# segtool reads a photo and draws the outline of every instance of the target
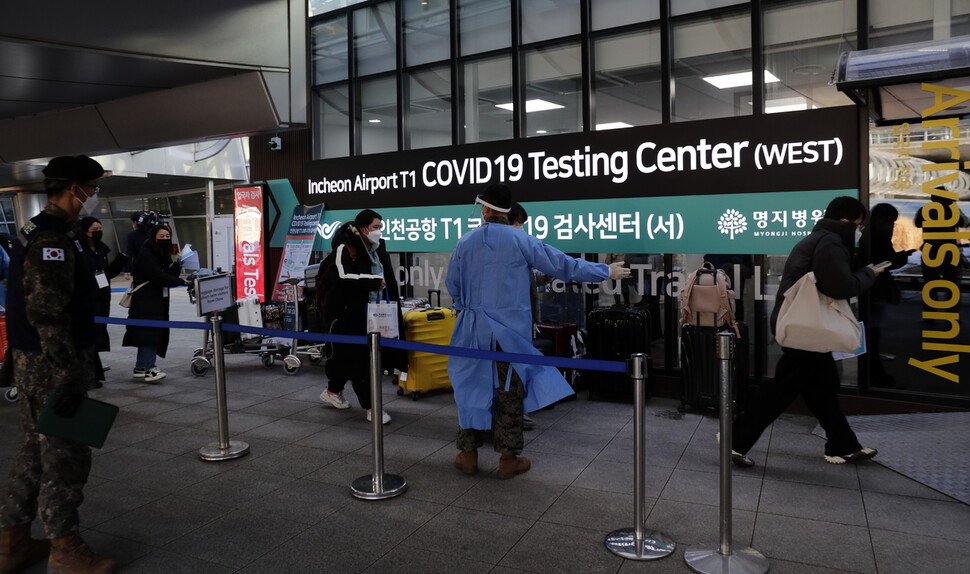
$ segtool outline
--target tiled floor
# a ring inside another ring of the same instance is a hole
[[[480,475],[467,477],[452,467],[456,411],[451,394],[441,392],[415,401],[397,396],[391,383],[385,386],[386,409],[395,419],[384,428],[385,469],[405,477],[410,489],[400,497],[382,501],[361,501],[350,496],[351,481],[371,472],[371,431],[360,409],[339,410],[319,404],[324,369],[307,364],[297,376],[285,376],[280,368],[264,369],[256,356],[236,355],[226,357],[231,438],[250,443],[252,454],[234,461],[202,462],[198,448],[218,439],[213,375],[197,378],[189,374],[188,361],[201,336],[197,331],[176,331],[169,356],[158,363],[169,375],[160,385],[134,383],[128,378],[135,350],[119,347],[123,328],[110,327],[115,350],[105,356],[109,382],[94,395],[122,408],[106,447],[96,453],[81,515],[86,537],[94,548],[121,561],[124,573],[256,573],[307,572],[494,573],[689,572],[682,555],[690,544],[717,541],[718,529],[717,419],[695,413],[677,417],[674,401],[655,399],[647,405],[647,527],[665,532],[678,543],[674,555],[655,562],[625,561],[604,549],[603,537],[614,529],[633,526],[633,405],[575,400],[535,414],[537,429],[527,432],[526,455],[532,457],[533,470],[508,482],[495,479],[498,454],[483,448]],[[758,465],[734,472],[734,543],[751,546],[767,555],[774,573],[965,573],[970,563],[970,507],[872,462],[837,467],[822,460],[822,439],[812,435],[814,419],[787,415],[775,423],[751,453]],[[0,427],[10,439],[0,447],[3,466],[9,467],[18,416],[15,405],[0,405]],[[173,301],[173,319],[192,319],[191,305],[180,295]],[[45,572],[41,564],[27,572]]]

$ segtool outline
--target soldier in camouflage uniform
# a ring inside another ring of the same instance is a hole
[[[7,323],[14,372],[13,377],[20,398],[21,420],[19,447],[0,507],[0,573],[17,571],[50,553],[47,572],[74,573],[114,573],[116,562],[93,553],[79,536],[78,508],[83,500],[83,491],[91,466],[91,451],[87,445],[38,433],[34,429],[43,406],[53,397],[55,413],[63,417],[73,417],[85,394],[84,389],[93,382],[94,336],[93,308],[97,285],[92,271],[81,254],[83,235],[76,225],[81,210],[92,210],[99,187],[93,182],[104,174],[101,165],[86,156],[52,158],[44,172],[49,204],[21,229],[23,247],[16,250],[9,280]],[[32,540],[29,528],[35,517],[41,520],[47,540]]]
[[[523,407],[524,385],[518,373],[512,369],[511,382],[507,391],[503,385],[498,386],[492,428],[494,432],[493,447],[495,451],[516,456],[522,453],[524,445],[523,431],[524,411]],[[477,451],[483,444],[484,430],[459,427],[456,445],[459,450],[465,452]],[[497,373],[499,381],[507,381],[510,367],[509,362],[496,362]],[[529,469],[524,463],[518,463],[526,467],[523,472]],[[458,468],[464,470],[460,463]],[[529,461],[521,456],[521,460]]]
[[[517,354],[541,355],[532,344],[532,316],[528,293],[533,269],[569,281],[597,281],[629,275],[629,270],[569,257],[521,230],[510,226],[508,217],[512,204],[511,190],[503,184],[492,184],[477,198],[475,204],[481,204],[483,225],[463,235],[456,245],[449,264],[446,285],[459,311],[451,341],[451,346],[484,350],[494,350]],[[465,474],[478,473],[478,451],[484,430],[494,429],[494,449],[501,453],[496,476],[501,479],[508,479],[531,469],[531,460],[520,455],[523,448],[523,414],[543,408],[574,392],[555,367],[523,363],[493,362],[471,357],[451,356],[448,361],[448,370],[458,408],[459,420],[455,466]]]

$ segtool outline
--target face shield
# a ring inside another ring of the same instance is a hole
[[[480,205],[487,207],[496,212],[504,214],[508,214],[511,210],[511,208],[501,208],[494,205],[483,199],[481,195],[477,195],[474,204],[475,208]]]

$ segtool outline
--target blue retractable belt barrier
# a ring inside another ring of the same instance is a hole
[[[512,363],[541,365],[573,369],[579,369],[625,373],[626,369],[626,362],[570,358],[480,350],[386,338],[380,338],[381,347],[397,348],[404,350]],[[253,334],[268,337],[275,337],[308,341],[366,345],[368,338],[364,335],[341,335],[291,331],[244,326],[223,323],[222,331]],[[95,323],[127,325],[147,327],[208,330],[211,325],[207,322],[167,321],[95,317]]]

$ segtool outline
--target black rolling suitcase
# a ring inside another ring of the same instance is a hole
[[[591,359],[615,361],[625,361],[634,353],[649,353],[650,342],[649,329],[650,321],[649,314],[646,310],[617,305],[607,308],[599,308],[591,310],[587,318],[587,347],[586,358]],[[632,402],[634,390],[632,380],[624,373],[597,371],[584,371],[583,380],[589,391],[591,399],[627,400]]]
[[[684,323],[681,329],[681,404],[678,410],[682,412],[689,406],[699,409],[718,409],[718,402],[720,381],[716,334],[720,331],[734,332],[730,327],[715,328],[694,326]],[[736,342],[734,352],[734,370],[733,387],[735,403],[739,405],[744,401],[748,381],[749,351],[748,329],[745,323],[737,322],[741,337]]]

